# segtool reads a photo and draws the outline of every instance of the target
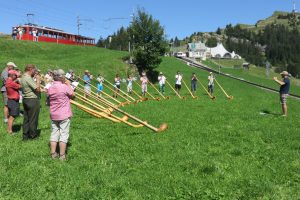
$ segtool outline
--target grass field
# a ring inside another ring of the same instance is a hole
[[[94,118],[73,107],[74,116],[71,123],[71,135],[67,162],[54,161],[50,159],[48,143],[50,132],[50,124],[48,108],[42,104],[39,126],[42,134],[38,140],[25,142],[21,141],[22,133],[20,129],[22,118],[17,118],[16,125],[17,133],[12,136],[5,133],[5,126],[1,123],[0,146],[0,199],[201,199],[299,199],[300,193],[300,152],[299,101],[292,98],[288,99],[289,115],[286,119],[280,116],[280,107],[277,94],[268,92],[224,77],[217,77],[229,94],[234,95],[234,100],[228,101],[217,87],[215,94],[218,98],[214,101],[210,100],[200,87],[197,93],[199,99],[179,100],[167,87],[167,94],[172,99],[159,101],[148,101],[124,107],[125,110],[156,126],[164,122],[168,123],[169,129],[162,133],[155,133],[145,128],[135,129],[122,124],[115,124],[107,120]],[[111,78],[118,71],[124,76],[127,66],[120,60],[126,53],[88,47],[78,47],[44,44],[23,43],[8,41],[0,41],[1,65],[11,60],[20,66],[30,62],[38,65],[44,70],[51,66],[60,66],[66,69],[71,67],[79,72],[87,68],[94,73],[101,73]],[[176,70],[183,72],[186,82],[192,72],[196,72],[201,82],[206,85],[207,73],[187,66],[173,58],[164,58],[158,69],[166,74],[172,84]],[[188,90],[183,90],[182,95],[188,97]],[[262,111],[270,113],[265,115],[259,115]]]

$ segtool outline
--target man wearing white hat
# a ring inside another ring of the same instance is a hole
[[[12,62],[8,62],[6,66],[2,72],[1,75],[2,84],[1,88],[1,92],[3,97],[4,105],[4,122],[7,123],[8,119],[8,110],[7,101],[8,101],[6,89],[5,84],[8,77],[8,71],[18,67]]]
[[[282,81],[277,78],[278,77],[273,77],[273,80],[279,84],[280,86],[279,95],[280,93],[280,101],[282,106],[282,110],[283,116],[287,117],[287,98],[289,93],[290,85],[290,80],[289,78],[290,74],[286,71],[284,71],[279,74],[281,75],[283,79]]]

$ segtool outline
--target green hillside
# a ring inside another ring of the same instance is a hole
[[[9,61],[13,61],[22,69],[24,69],[25,65],[29,63],[33,63],[41,70],[45,72],[49,69],[62,68],[66,70],[71,69],[76,69],[77,73],[82,74],[85,69],[89,69],[93,74],[104,73],[103,75],[112,78],[114,74],[119,73],[123,75],[127,74],[128,67],[121,59],[128,54],[122,52],[92,47],[60,45],[49,43],[35,43],[28,41],[16,41],[8,40],[4,38],[0,38],[0,65],[3,66]]]
[[[240,28],[243,28],[256,31],[264,29],[267,25],[277,24],[278,25],[283,25],[288,26],[288,19],[284,17],[291,13],[287,12],[279,11],[275,11],[271,16],[265,19],[259,20],[255,25],[243,24],[238,24],[242,27]],[[300,14],[298,13],[296,13],[296,17],[299,18]]]
[[[219,88],[215,88],[216,101],[210,100],[199,84],[197,93],[198,99],[190,98],[187,89],[183,88],[181,95],[188,97],[183,100],[177,98],[168,86],[165,94],[171,99],[158,101],[151,100],[121,107],[126,111],[155,126],[165,122],[170,126],[164,133],[155,133],[146,128],[133,128],[121,123],[116,123],[103,119],[96,119],[72,106],[74,115],[71,121],[70,140],[68,152],[68,161],[51,160],[49,153],[50,120],[48,108],[42,103],[39,126],[41,134],[38,140],[22,142],[22,117],[18,118],[15,125],[16,135],[8,135],[5,131],[5,124],[0,124],[0,199],[174,199],[297,199],[300,195],[299,173],[300,168],[299,101],[292,98],[288,98],[289,116],[285,118],[280,116],[280,107],[278,95],[228,78],[216,76],[219,82],[229,94],[234,96],[233,101],[228,100]],[[0,40],[0,59],[2,67],[8,61],[13,61],[22,68],[27,63],[35,63],[43,70],[59,66],[65,69],[71,68],[80,73],[85,69],[89,69],[93,74],[100,73],[111,79],[117,71],[124,77],[129,67],[121,59],[127,53],[91,47],[82,47],[40,43]],[[174,84],[174,76],[177,70],[181,71],[187,84],[192,73],[196,73],[201,83],[206,87],[208,73],[191,67],[173,58],[168,57],[164,59],[157,71],[163,71],[172,85]],[[153,95],[158,96],[154,89],[149,89]],[[42,102],[45,100],[42,94]]]

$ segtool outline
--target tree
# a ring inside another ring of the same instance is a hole
[[[216,34],[221,35],[222,33],[222,31],[220,27],[218,27],[217,31],[216,29]]]
[[[211,37],[207,39],[209,40],[206,41],[206,46],[212,48],[212,47],[216,47],[218,42],[218,41],[215,37]]]
[[[153,19],[153,17],[141,9],[138,9],[137,13],[138,14],[134,15],[132,23],[128,30],[132,45],[134,47],[132,52],[133,60],[137,67],[140,72],[146,70],[151,71],[157,67],[161,62],[161,56],[167,51],[168,45],[164,32],[164,28],[160,24],[158,20]]]
[[[180,41],[177,37],[176,35],[174,42],[174,47],[179,47],[180,45]]]

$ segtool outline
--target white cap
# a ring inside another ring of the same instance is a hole
[[[17,67],[13,62],[9,62],[8,61],[7,66],[13,66],[14,68],[18,68]]]

